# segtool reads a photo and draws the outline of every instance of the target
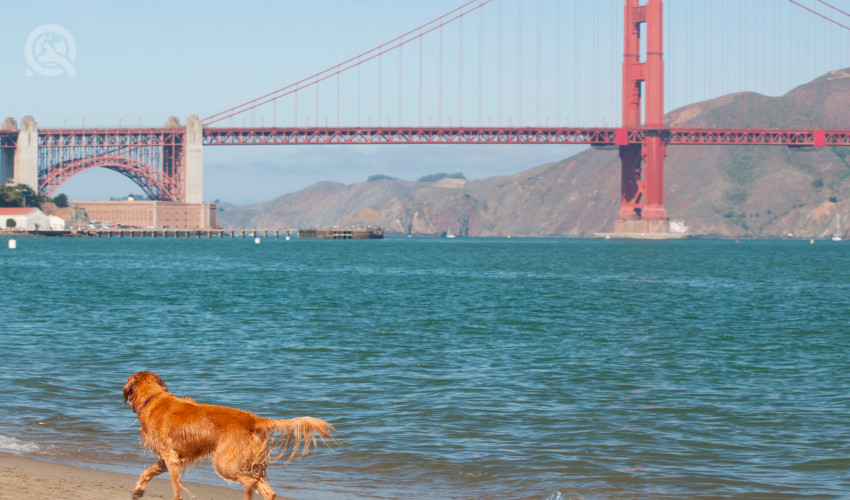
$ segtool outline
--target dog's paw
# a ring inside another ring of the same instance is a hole
[[[144,495],[144,490],[135,490],[136,491],[133,491],[131,499],[136,500],[140,498]]]

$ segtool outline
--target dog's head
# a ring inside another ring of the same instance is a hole
[[[158,392],[163,392],[167,390],[166,385],[158,375],[152,372],[146,371],[140,371],[128,377],[123,389],[124,403],[129,402],[132,407],[134,402],[144,395],[152,396]]]

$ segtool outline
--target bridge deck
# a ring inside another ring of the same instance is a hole
[[[711,128],[678,128],[650,129],[646,128],[542,127],[452,127],[395,127],[291,128],[273,127],[259,128],[251,127],[233,128],[211,127],[203,130],[203,144],[212,146],[227,145],[314,145],[369,144],[567,144],[612,145],[641,144],[648,133],[660,133],[670,145],[749,145],[782,146],[850,146],[850,130],[807,129]],[[96,128],[90,129],[39,129],[40,146],[53,148],[96,147],[121,147],[179,145],[183,129],[149,128]],[[18,130],[0,130],[0,148],[15,148],[17,143]]]

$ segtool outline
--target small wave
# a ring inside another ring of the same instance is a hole
[[[40,449],[36,444],[22,441],[16,438],[0,435],[0,450],[4,450],[27,453],[33,453],[39,451]]]

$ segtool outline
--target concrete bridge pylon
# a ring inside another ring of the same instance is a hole
[[[13,163],[12,184],[23,184],[32,188],[34,192],[38,192],[39,183],[38,160],[38,147],[39,141],[37,124],[31,115],[27,115],[22,119],[17,140],[17,145],[14,151],[13,158]]]
[[[0,148],[0,185],[4,185],[13,182],[14,176],[14,149],[10,148]],[[6,118],[4,122],[0,126],[0,130],[8,130],[13,131],[18,129],[17,122],[12,118]]]
[[[186,121],[184,140],[184,176],[185,174],[184,194],[186,203],[203,203],[203,128],[198,116],[193,114],[188,117]]]

